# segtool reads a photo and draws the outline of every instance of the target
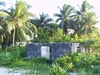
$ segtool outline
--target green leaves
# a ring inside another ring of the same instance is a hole
[[[0,33],[1,35],[4,31],[3,27],[1,25],[0,27]]]
[[[9,22],[7,26],[7,30],[6,30],[10,35],[11,33],[11,31],[15,29],[15,23],[13,22]]]
[[[15,8],[16,6],[15,10],[16,8],[15,12],[15,16],[18,17],[24,12],[26,12],[28,8],[26,4],[24,3],[26,2],[20,1],[16,4]]]
[[[16,41],[25,41],[29,40],[27,36],[32,37],[33,39],[34,32],[36,35],[37,29],[31,22],[30,24],[29,18],[31,17],[35,17],[33,16],[35,15],[30,12],[28,12],[29,4],[28,6],[25,2],[21,1],[17,1],[15,7],[16,8],[11,8],[10,11],[5,10],[1,10],[0,12],[0,16],[3,17],[4,24],[2,24],[6,26],[3,26],[5,30],[5,35],[7,33],[8,34],[9,33],[11,37],[13,40],[13,46],[15,42]],[[2,31],[2,27],[0,30]],[[10,36],[8,35],[6,35],[8,36]]]
[[[20,41],[27,41],[28,39],[26,34],[24,30],[20,27],[19,29],[18,27],[18,31],[17,35],[19,35],[15,37],[19,38]]]
[[[62,8],[58,8],[60,9],[60,13],[58,13],[54,14],[55,17],[59,17],[58,18],[56,21],[56,22],[60,21],[59,27],[63,27],[62,28],[64,33],[67,34],[68,34],[68,28],[69,30],[71,23],[72,25],[71,18],[72,14],[74,10],[74,8],[72,6],[64,4]],[[60,25],[61,25],[62,26],[60,26]]]
[[[32,32],[37,33],[37,29],[35,25],[29,22],[26,22],[25,26],[31,30]]]
[[[66,75],[66,70],[61,67],[60,66],[59,64],[55,63],[53,63],[51,69],[50,67],[50,71],[49,75]]]
[[[9,14],[3,11],[0,11],[0,15],[1,17],[5,17],[10,16]]]

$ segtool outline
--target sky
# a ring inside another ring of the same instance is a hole
[[[55,13],[59,13],[59,9],[57,8],[58,6],[61,7],[65,4],[68,4],[72,6],[75,6],[76,9],[79,9],[78,5],[81,6],[81,5],[84,0],[22,0],[24,1],[30,5],[33,6],[28,10],[35,14],[37,15],[35,16],[40,16],[38,15],[42,13],[46,14],[50,14],[48,15],[52,18],[54,18],[53,15]],[[94,7],[95,8],[91,11],[94,11],[97,15],[99,18],[100,14],[100,9],[99,11],[100,5],[99,0],[87,0],[88,3]],[[6,2],[6,6],[9,7],[11,5],[15,6],[14,5],[16,0],[0,0]],[[99,22],[96,26],[100,29],[100,25],[99,27],[100,23]],[[100,20],[100,18],[97,19]]]

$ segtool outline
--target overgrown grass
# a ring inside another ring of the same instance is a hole
[[[19,47],[15,46],[17,47],[9,48],[7,52],[4,50],[0,50],[0,66],[3,67],[1,66],[8,68],[12,68],[14,70],[26,70],[27,74],[29,73],[30,74],[39,73],[37,74],[45,75],[49,72],[49,68],[47,68],[51,66],[51,64],[47,63],[47,59],[43,57],[42,58],[38,58],[30,59],[31,60],[27,59],[26,60],[25,51],[25,47],[21,47],[17,46]]]
[[[14,47],[16,48],[12,48],[8,49],[8,52],[4,51],[5,50],[0,50],[0,66],[2,66],[8,68],[12,68],[14,70],[22,70],[26,71],[24,75],[29,75],[33,74],[40,75],[58,75],[58,73],[61,74],[66,75],[70,75],[70,73],[78,73],[78,75],[100,75],[100,65],[99,67],[100,63],[99,64],[100,60],[100,55],[93,55],[77,53],[75,54],[69,54],[64,56],[66,57],[59,58],[54,62],[53,63],[53,64],[45,58],[44,57],[29,59],[26,58],[25,53],[25,47]],[[89,61],[90,59],[91,61],[91,62]],[[84,65],[86,66],[81,66]]]
[[[29,74],[33,74],[37,73],[43,75],[45,75],[49,73],[49,67],[51,67],[51,64],[45,63],[35,63],[33,62],[32,64],[32,61],[26,61],[20,60],[11,64],[2,65],[3,67],[10,68],[14,70],[26,70],[26,73]]]

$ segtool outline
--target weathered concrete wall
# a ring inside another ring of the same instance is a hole
[[[54,59],[58,58],[59,57],[63,56],[64,52],[68,53],[72,48],[72,44],[68,43],[33,43],[29,44],[26,44],[26,52],[27,58],[40,57],[41,57],[41,47],[44,46],[49,46],[51,50],[51,58]]]
[[[52,53],[52,59],[55,59],[64,55],[64,52],[68,53],[71,49],[71,44],[67,43],[53,43],[51,48],[53,49],[51,49]]]

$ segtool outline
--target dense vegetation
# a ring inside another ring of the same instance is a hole
[[[24,47],[20,46],[15,46],[11,48],[9,48],[8,52],[4,51],[5,50],[0,50],[0,66],[3,66],[7,68],[12,68],[16,70],[16,69],[18,70],[19,69],[26,70],[25,74],[28,75],[34,74],[41,75],[49,75],[47,74],[52,75],[70,75],[70,73],[78,73],[80,75],[99,75],[100,73],[100,53],[96,51],[97,52],[92,52],[91,54],[87,53],[86,54],[78,52],[76,53],[71,53],[71,52],[67,54],[65,53],[66,54],[62,57],[58,58],[55,60],[54,61],[46,59],[45,57],[36,58],[28,59],[26,58],[25,47],[23,46]]]
[[[38,75],[66,75],[64,74],[70,75],[70,73],[77,73],[80,75],[99,75],[100,73],[100,48],[100,38],[99,40],[100,33],[99,29],[94,26],[99,22],[97,20],[98,16],[90,9],[93,9],[93,6],[89,4],[86,0],[84,0],[81,6],[79,6],[79,9],[76,9],[70,5],[65,4],[60,8],[59,6],[59,10],[60,10],[57,14],[55,11],[54,16],[55,17],[57,17],[56,23],[52,18],[50,18],[48,14],[45,14],[43,13],[39,15],[40,17],[38,18],[32,13],[27,10],[31,7],[28,4],[21,0],[22,1],[16,1],[15,7],[8,8],[10,9],[8,10],[0,9],[0,48],[1,46],[0,53],[0,66],[3,66],[13,68],[18,68],[28,70],[27,75],[30,73],[34,73]],[[53,61],[51,60],[49,60],[44,57],[29,59],[27,59],[26,55],[25,46],[21,46],[21,44],[17,45],[17,43],[21,43],[22,42],[27,42],[25,43],[32,42],[46,42],[50,43],[57,42],[77,42],[81,43],[82,46],[84,46],[87,52],[86,54],[78,52],[77,53],[73,53],[65,54],[64,56]],[[5,2],[0,2],[1,7],[3,5],[7,6],[6,5]],[[92,49],[92,52],[88,51]]]
[[[87,40],[91,38],[91,41],[98,40],[99,40],[100,33],[99,29],[94,26],[98,23],[97,17],[98,19],[98,17],[95,13],[95,12],[90,9],[93,9],[93,6],[89,4],[86,0],[84,0],[81,6],[79,6],[79,9],[74,9],[76,8],[70,5],[64,4],[61,9],[59,6],[59,11],[57,14],[55,11],[54,16],[55,17],[57,17],[56,23],[52,18],[50,18],[48,14],[45,14],[43,13],[38,16],[40,16],[39,18],[35,16],[36,15],[32,13],[27,10],[31,7],[28,4],[22,1],[16,1],[15,7],[12,7],[7,10],[1,9],[0,12],[0,42],[2,47],[4,47],[15,46],[13,45],[17,43],[15,42],[21,42],[25,41],[26,42],[30,42],[30,38],[32,42],[71,42],[75,40],[75,41],[80,42],[80,39],[82,39],[81,42],[84,38],[84,40]],[[4,5],[4,2],[1,2],[1,6]],[[64,37],[64,41],[63,39]]]

